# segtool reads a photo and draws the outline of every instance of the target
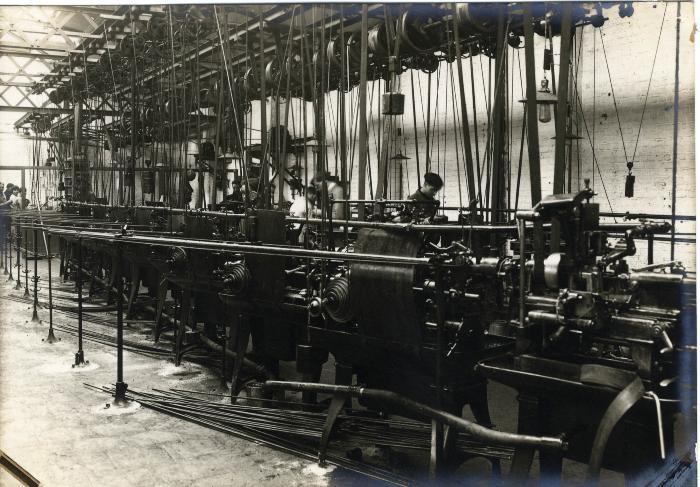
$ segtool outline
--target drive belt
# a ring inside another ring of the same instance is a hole
[[[621,390],[607,408],[598,427],[592,446],[587,475],[587,484],[596,484],[599,476],[606,447],[610,436],[615,427],[629,410],[643,397],[645,391],[643,381],[635,374],[630,372],[597,365],[584,365],[581,370],[581,382],[597,384],[615,388]]]

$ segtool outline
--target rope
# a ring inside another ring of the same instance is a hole
[[[665,3],[664,11],[660,28],[653,60],[650,74],[646,92],[641,116],[639,126],[637,137],[634,148],[633,155],[631,161],[635,160],[636,153],[639,141],[643,123],[646,108],[655,65],[665,20],[668,4],[669,3]]]
[[[603,38],[602,27],[600,27],[599,32],[606,65],[607,72],[610,84],[611,92],[613,99],[614,107],[618,124],[621,139],[626,162],[630,162],[627,154],[626,147],[622,130],[616,98],[611,77],[611,74],[609,66],[605,47]]]

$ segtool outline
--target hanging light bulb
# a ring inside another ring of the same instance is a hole
[[[538,114],[538,118],[541,123],[546,123],[552,120],[552,110],[551,106],[553,102],[552,97],[556,102],[556,97],[552,95],[548,87],[548,78],[541,79],[541,90],[539,90],[537,96]]]

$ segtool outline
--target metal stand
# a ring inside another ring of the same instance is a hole
[[[9,254],[9,266],[10,267],[6,266],[6,271],[9,275],[7,281],[10,282],[14,280],[14,278],[12,274],[12,267],[13,269],[12,262],[11,242],[11,238],[9,235],[8,237],[10,240],[10,251],[6,254]],[[7,272],[8,270],[9,268],[9,273]]]
[[[16,261],[17,273],[16,284],[15,289],[17,290],[21,289],[20,271],[21,265],[21,254],[20,256],[21,248],[21,227],[18,221],[16,233]]]
[[[29,278],[28,255],[29,251],[28,246],[28,231],[29,230],[25,229],[25,239],[24,237],[25,245],[25,257],[24,261],[25,265],[24,266],[25,284],[25,288],[24,297],[30,297],[29,286]]]
[[[5,234],[3,240],[3,256],[4,264],[3,268],[4,268],[3,274],[8,276],[8,252],[7,250],[8,242],[10,242],[11,232],[8,226],[5,229]]]
[[[78,239],[77,263],[75,275],[78,298],[78,350],[75,355],[75,362],[72,367],[83,366],[87,364],[84,358],[83,345],[83,327],[82,320],[83,316],[82,303],[83,299],[82,294],[82,243],[81,239]]]
[[[33,283],[33,312],[32,321],[36,323],[40,323],[41,321],[38,316],[37,310],[38,304],[38,283],[40,279],[38,272],[38,229],[35,228],[33,232],[34,240],[34,275],[32,279]]]
[[[123,293],[122,251],[122,245],[118,242],[117,247],[118,265],[119,263],[118,273],[116,281],[117,317],[117,381],[115,385],[115,404],[124,405],[128,402],[125,396],[128,386],[123,380],[123,308],[124,304]]]
[[[52,294],[52,266],[51,243],[51,235],[47,233],[47,240],[46,245],[48,268],[48,296],[49,318],[49,329],[48,336],[45,341],[51,344],[59,340],[57,340],[54,334],[53,325],[53,317]]]
[[[0,269],[5,269],[4,273],[7,274],[6,267],[7,263],[6,258],[6,234],[7,230],[3,221],[0,225]]]

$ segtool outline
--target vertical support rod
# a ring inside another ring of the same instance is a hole
[[[507,113],[506,108],[506,84],[508,69],[508,61],[506,35],[505,14],[502,6],[498,6],[498,23],[496,44],[495,77],[493,112],[492,118],[493,122],[493,132],[492,155],[493,166],[491,190],[491,206],[493,210],[491,217],[491,222],[499,222],[504,220],[504,214],[499,211],[505,207],[505,139]]]
[[[74,104],[74,118],[73,123],[74,133],[73,150],[71,168],[71,199],[78,200],[77,188],[78,170],[77,164],[82,163],[81,135],[82,136],[81,124],[82,108],[81,101],[77,100]],[[79,195],[82,197],[85,195]]]
[[[6,225],[7,221],[5,215],[0,213],[0,269],[4,269],[4,274],[7,274],[7,270],[6,268],[7,264],[6,257],[6,245],[7,229]]]
[[[21,209],[25,209],[25,205],[26,185],[26,173],[25,169],[21,169],[21,179],[20,200],[20,207]],[[25,192],[23,195],[23,191]]]
[[[678,132],[679,104],[679,57],[680,35],[681,11],[681,2],[677,2],[675,58],[674,96],[674,113],[673,136],[672,174],[672,206],[671,249],[671,260],[675,260],[676,223],[676,219],[677,179]]]
[[[16,244],[16,263],[17,271],[16,284],[15,289],[17,290],[21,289],[20,268],[21,270],[21,240],[22,242],[21,233],[21,225],[19,217],[18,219],[16,229],[16,238],[15,236]]]
[[[261,140],[261,152],[262,156],[261,165],[261,172],[260,176],[263,182],[263,206],[258,206],[270,210],[270,201],[269,172],[267,164],[267,113],[266,81],[264,43],[264,20],[261,12],[259,25],[260,43],[260,52],[259,56],[260,72],[260,98]]]
[[[9,231],[8,232],[8,240],[9,248],[7,253],[9,256],[9,267],[5,267],[9,269],[8,283],[9,282],[13,281],[14,278],[12,274],[12,242],[11,227],[11,223],[8,227]]]
[[[346,110],[346,79],[347,75],[346,70],[346,49],[344,27],[343,5],[339,4],[341,21],[340,24],[340,65],[339,107],[340,129],[340,152],[341,174],[341,184],[343,191],[343,199],[349,199],[347,175],[347,155]]]
[[[52,266],[51,243],[51,235],[50,233],[46,235],[47,237],[46,246],[46,250],[48,269],[48,296],[49,318],[49,329],[48,336],[45,342],[52,343],[57,342],[57,340],[54,334],[53,325],[53,312],[52,289]]]
[[[365,220],[365,208],[362,202],[365,198],[366,173],[368,140],[367,113],[367,91],[368,39],[368,5],[363,3],[362,8],[360,43],[361,56],[360,69],[359,100],[359,121],[360,125],[359,130],[359,161],[358,174],[359,178],[358,185],[358,198],[361,202],[358,208],[358,216],[359,220]]]
[[[457,70],[459,86],[461,117],[461,125],[464,145],[465,159],[465,170],[467,178],[468,192],[468,198],[470,202],[476,197],[476,193],[474,177],[474,166],[471,145],[471,141],[464,83],[464,79],[462,61],[462,50],[459,28],[458,11],[458,6],[455,2],[453,20],[455,48],[457,63]]]
[[[133,52],[133,56],[131,64],[131,124],[130,158],[131,178],[130,203],[132,207],[136,207],[136,164],[137,126],[138,120],[136,78],[136,45],[132,40]],[[132,34],[135,32],[133,18],[132,16],[131,28],[132,26]],[[86,195],[82,195],[84,200]],[[133,11],[131,15],[133,16]]]
[[[117,278],[115,282],[116,286],[117,300],[117,381],[115,385],[115,402],[117,404],[126,402],[126,397],[127,385],[123,380],[123,309],[124,305],[123,290],[123,277],[122,260],[123,249],[121,243],[117,243],[117,263],[118,267],[117,271]]]
[[[537,93],[535,75],[534,42],[534,36],[532,12],[532,8],[529,4],[524,7],[525,68],[526,66],[526,117],[527,133],[528,156],[530,179],[530,187],[532,207],[541,201],[541,180],[538,125],[537,106],[536,99]]]
[[[39,279],[38,270],[38,229],[35,227],[33,231],[34,245],[33,244],[34,267],[34,275],[32,280],[34,285],[33,290],[33,311],[32,322],[40,322],[38,315],[37,309],[38,305],[38,283]]]
[[[563,8],[561,31],[559,82],[557,92],[557,111],[555,117],[555,158],[553,188],[553,194],[562,194],[564,191],[566,158],[567,135],[566,131],[567,127],[569,86],[569,67],[571,54],[572,36],[572,5],[568,3],[564,3]]]
[[[25,288],[24,297],[28,297],[30,295],[29,290],[29,275],[28,258],[29,248],[28,243],[29,245],[28,238],[29,234],[28,229],[25,229],[24,243],[25,247],[24,257],[24,263],[25,271],[24,269],[25,279]]]
[[[8,274],[8,243],[10,240],[11,230],[11,226],[9,218],[3,222],[3,240],[2,245],[4,265],[3,267],[4,269],[3,274],[6,275]],[[2,218],[4,219],[4,215]]]
[[[78,304],[77,322],[78,320],[78,350],[75,356],[75,362],[73,366],[79,366],[85,364],[83,346],[83,315],[82,302],[83,298],[82,293],[82,268],[83,264],[82,259],[82,240],[79,238],[77,242],[78,250],[77,248],[76,271],[75,275]]]

